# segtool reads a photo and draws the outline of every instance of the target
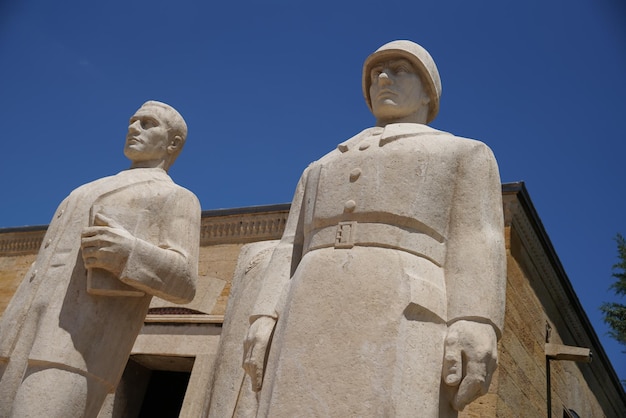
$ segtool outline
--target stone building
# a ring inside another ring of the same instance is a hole
[[[626,395],[564,271],[536,212],[523,183],[509,183],[502,186],[508,268],[507,275],[507,297],[504,333],[499,345],[499,365],[488,394],[466,408],[459,417],[626,417]],[[216,357],[233,275],[240,250],[247,243],[280,239],[288,213],[289,204],[224,210],[203,211],[202,221],[198,290],[195,300],[186,305],[174,305],[155,298],[135,345],[122,380],[115,395],[108,398],[99,417],[156,416],[163,416],[201,417],[208,408],[214,361]],[[45,226],[0,229],[0,314],[4,311],[12,295],[36,256],[45,232]],[[231,390],[235,397],[239,390],[235,383]],[[588,349],[593,353],[593,362],[588,362]]]

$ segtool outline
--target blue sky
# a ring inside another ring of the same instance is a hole
[[[621,0],[485,1],[397,2],[346,1],[280,2],[149,1],[145,0],[78,1],[6,0],[0,6],[0,117],[2,138],[0,228],[48,223],[58,203],[76,186],[128,167],[122,151],[129,116],[147,99],[169,102],[183,114],[190,128],[187,147],[170,172],[175,181],[196,193],[204,210],[289,202],[302,169],[344,140],[374,123],[360,92],[361,68],[364,58],[382,44],[394,39],[413,39],[428,49],[438,64],[443,86],[441,110],[432,127],[486,142],[496,154],[503,183],[523,180],[561,261],[619,376],[626,380],[626,362],[620,346],[608,337],[597,306],[616,297],[609,290],[612,265],[617,261],[614,235],[626,232],[625,166],[626,134],[622,127],[626,114],[626,11]]]

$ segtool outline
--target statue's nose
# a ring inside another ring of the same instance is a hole
[[[135,121],[129,125],[129,131],[138,132],[140,132],[140,122],[141,121],[137,120]]]
[[[381,84],[388,84],[392,81],[386,71],[382,71],[378,76],[379,82]]]

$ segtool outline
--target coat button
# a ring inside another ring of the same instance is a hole
[[[354,168],[350,173],[350,181],[353,182],[357,180],[360,176],[362,172],[363,171],[359,168]]]
[[[368,149],[370,146],[371,145],[367,142],[364,142],[359,145],[359,150],[363,151],[364,150]]]
[[[344,212],[351,213],[349,212],[353,212],[356,206],[356,202],[353,200],[349,200],[345,202],[344,207]]]
[[[65,210],[62,210],[57,214],[57,218],[59,218],[63,215],[64,211]]]
[[[49,239],[45,242],[44,247],[44,248],[48,248],[52,241],[53,240]]]

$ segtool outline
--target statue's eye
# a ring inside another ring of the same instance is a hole
[[[154,120],[150,119],[143,119],[141,122],[142,128],[145,129],[149,129],[154,127],[157,126]]]
[[[403,74],[408,73],[410,72],[410,68],[406,65],[402,64],[402,65],[395,66],[393,70],[395,74]]]

